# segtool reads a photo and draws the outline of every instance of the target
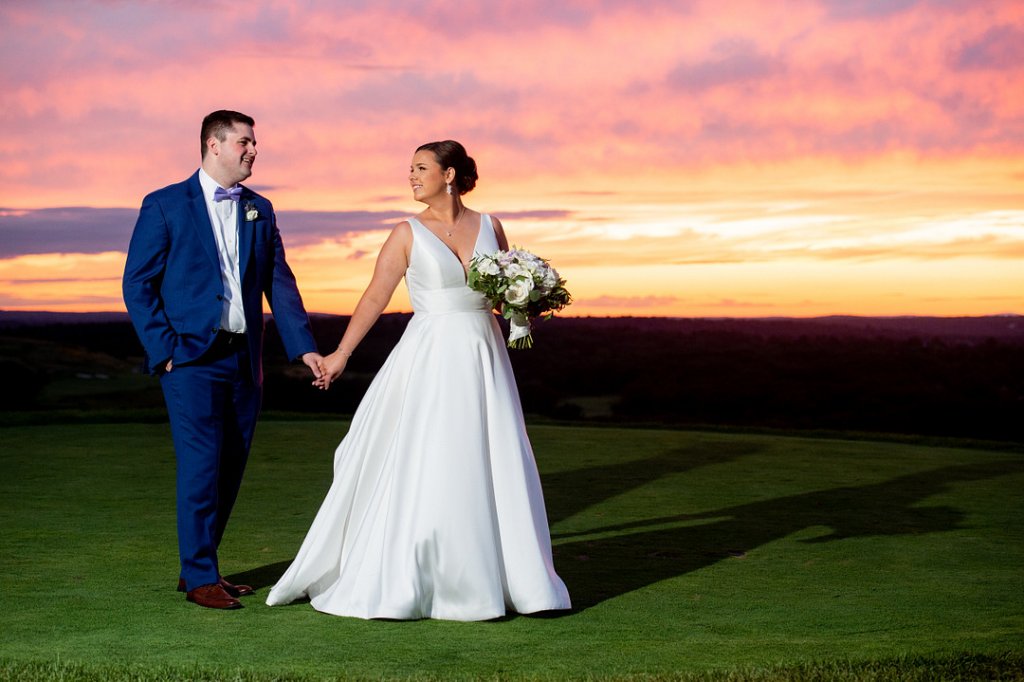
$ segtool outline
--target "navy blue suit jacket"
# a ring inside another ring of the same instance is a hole
[[[198,359],[211,346],[220,326],[224,291],[216,244],[197,171],[187,180],[153,192],[144,198],[130,243],[122,285],[127,310],[147,355],[147,370],[157,374],[169,358],[179,365]],[[244,187],[238,206],[240,277],[253,379],[258,386],[262,383],[263,295],[269,303],[286,352],[291,360],[316,349],[310,325],[292,272],[286,262],[284,248],[270,201]],[[257,209],[258,218],[246,220],[246,206]]]

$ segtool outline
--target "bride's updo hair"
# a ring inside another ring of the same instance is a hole
[[[417,148],[416,152],[427,150],[432,152],[443,170],[450,168],[455,169],[455,177],[452,183],[460,195],[466,194],[474,188],[478,177],[476,164],[473,158],[469,156],[462,144],[453,140],[445,140],[426,143]]]

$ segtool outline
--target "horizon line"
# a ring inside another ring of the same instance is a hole
[[[943,319],[950,320],[961,319],[1024,318],[1024,313],[1004,312],[977,315],[959,314],[941,315],[927,314],[871,315],[862,314],[836,313],[803,316],[793,315],[737,316],[721,315],[644,315],[640,314],[622,315],[555,315],[553,319],[653,319],[676,320],[797,320],[849,319],[882,320],[921,319]],[[0,316],[31,315],[66,316],[95,316],[99,315],[129,317],[126,310],[60,311],[41,309],[8,309],[0,308]],[[338,313],[307,311],[308,317],[351,317],[352,313]],[[397,310],[384,312],[380,315],[414,315],[414,311]],[[264,312],[264,318],[274,319],[273,312]]]

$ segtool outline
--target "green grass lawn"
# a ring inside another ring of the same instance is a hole
[[[1021,452],[768,435],[546,426],[530,428],[546,491],[557,568],[568,586],[576,608],[568,614],[480,623],[362,621],[319,614],[306,604],[269,608],[261,601],[296,551],[329,483],[334,448],[347,425],[328,421],[262,421],[247,475],[220,557],[227,577],[259,587],[241,611],[221,612],[190,606],[174,589],[177,577],[172,450],[167,426],[159,424],[87,424],[0,427],[0,533],[0,679],[191,679],[288,680],[333,678],[644,679],[1019,679],[1024,673],[1024,456]]]

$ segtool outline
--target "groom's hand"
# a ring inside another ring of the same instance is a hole
[[[321,364],[323,359],[319,353],[315,352],[311,352],[303,355],[301,357],[302,362],[310,368],[315,378],[314,385],[322,378]]]
[[[339,348],[339,350],[323,358],[320,366],[321,374],[312,384],[323,390],[327,390],[330,386],[343,372],[350,354],[342,352]]]

